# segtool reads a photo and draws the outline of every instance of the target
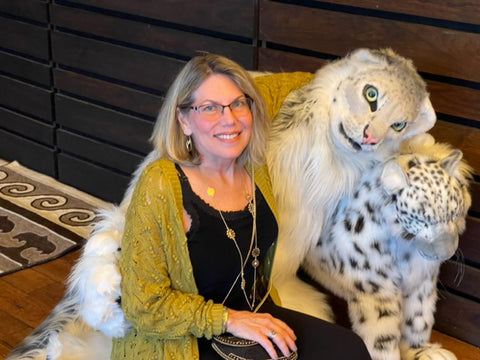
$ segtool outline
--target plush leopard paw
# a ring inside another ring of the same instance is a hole
[[[427,344],[420,348],[413,349],[402,346],[402,360],[457,360],[457,357],[451,352],[443,348],[438,344]]]

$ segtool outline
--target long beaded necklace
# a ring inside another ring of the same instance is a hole
[[[252,233],[249,249],[245,258],[244,259],[237,241],[236,240],[236,233],[226,222],[222,213],[219,209],[218,211],[226,229],[226,237],[232,240],[238,253],[240,261],[240,271],[222,303],[223,305],[233,289],[239,278],[241,279],[240,286],[246,301],[252,312],[255,306],[256,294],[256,272],[259,265],[258,257],[260,254],[260,250],[258,247],[256,225],[256,201],[255,192],[254,173],[252,168],[252,192],[253,196],[247,195],[248,206],[247,207],[253,218]],[[244,271],[247,260],[250,256],[251,254],[253,258],[251,265],[254,269],[253,287],[250,301],[246,291],[246,281],[244,275]],[[207,194],[214,197],[215,191],[212,187],[207,187]]]

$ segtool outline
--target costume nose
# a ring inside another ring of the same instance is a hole
[[[362,144],[365,144],[374,145],[378,143],[378,139],[373,137],[371,132],[368,129],[369,125],[366,125],[364,129],[363,134]]]

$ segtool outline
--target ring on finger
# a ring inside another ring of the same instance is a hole
[[[268,338],[273,339],[276,335],[276,334],[275,330],[270,330],[268,334],[267,335]]]

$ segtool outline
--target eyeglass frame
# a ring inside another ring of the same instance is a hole
[[[252,98],[251,98],[247,95],[241,95],[235,99],[229,104],[225,105],[212,101],[211,104],[202,104],[194,106],[180,106],[180,108],[197,111],[196,112],[201,115],[203,114],[199,111],[201,106],[208,106],[208,105],[217,107],[217,110],[219,106],[223,108],[222,109],[219,114],[219,116],[223,115],[226,107],[229,107],[230,110],[233,114],[234,110],[232,110],[231,105],[240,100],[244,97],[248,107],[250,111],[254,102]]]

